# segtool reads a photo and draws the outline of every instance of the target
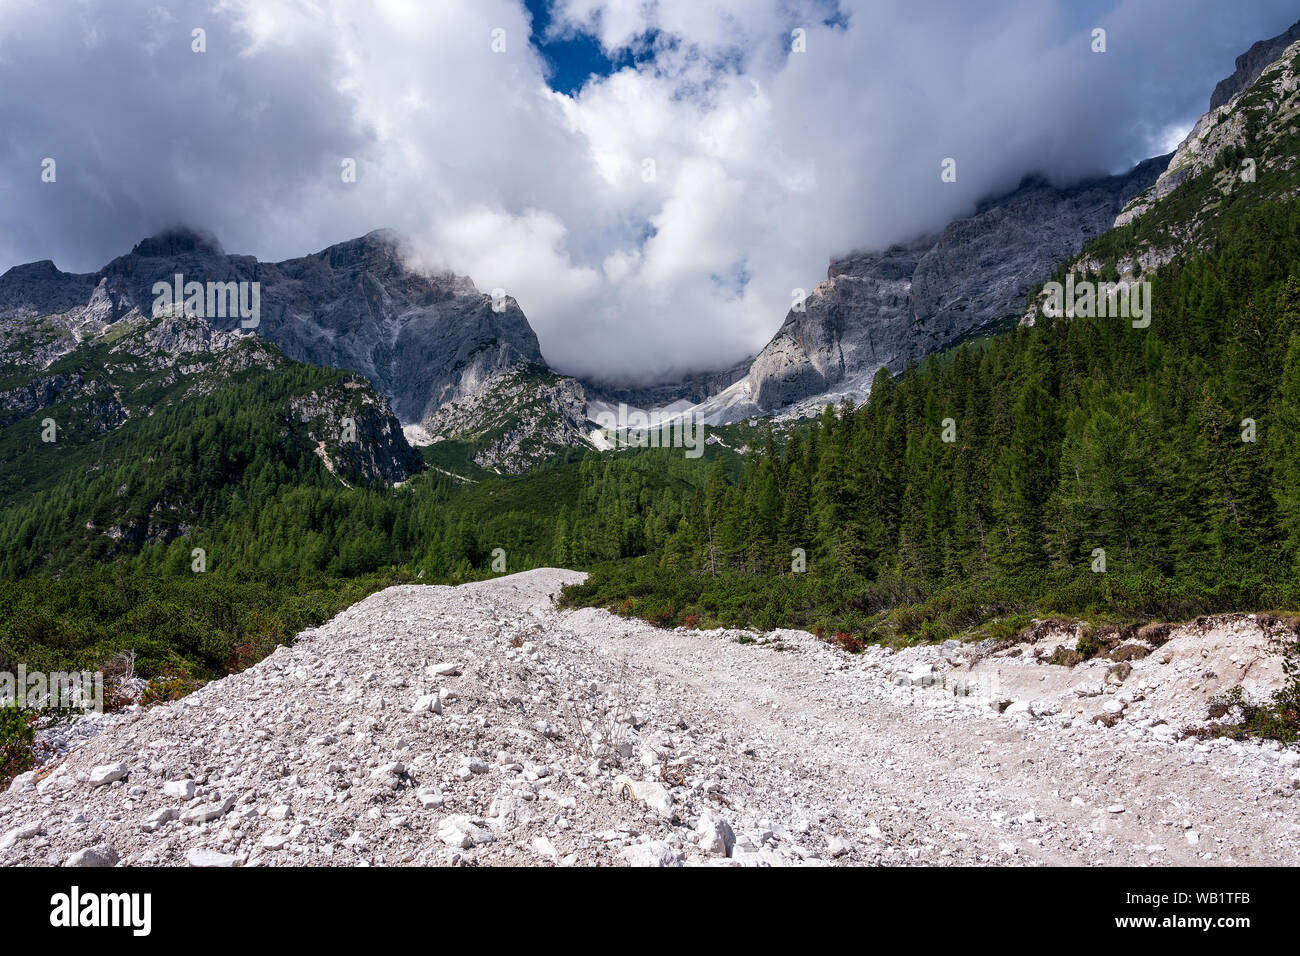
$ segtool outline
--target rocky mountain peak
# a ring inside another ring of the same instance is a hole
[[[406,267],[402,251],[403,241],[401,236],[391,229],[375,230],[360,237],[334,244],[314,255],[333,269],[364,269],[378,276],[390,276],[405,271]]]
[[[426,274],[408,265],[405,239],[393,230],[380,229],[302,257],[281,262],[261,262],[252,256],[227,255],[214,237],[192,228],[174,228],[145,239],[93,275],[62,274],[49,260],[16,267],[0,278],[0,319],[65,315],[63,345],[44,356],[46,361],[76,345],[74,330],[93,317],[96,330],[127,318],[151,316],[156,282],[172,282],[176,273],[198,283],[258,283],[260,307],[255,332],[275,344],[291,359],[361,373],[387,395],[404,423],[420,422],[447,402],[473,395],[498,374],[517,366],[545,364],[536,335],[513,297],[497,301],[477,289],[469,278],[446,273]],[[214,330],[226,333],[240,327],[243,315],[206,315]]]
[[[982,200],[970,215],[955,220],[937,234],[923,236],[880,250],[857,251],[831,259],[825,280],[806,299],[803,311],[792,309],[775,336],[756,358],[746,375],[696,408],[708,423],[723,424],[756,415],[813,413],[842,395],[865,396],[876,372],[883,367],[899,372],[905,364],[1017,319],[1029,290],[1080,249],[1086,240],[1107,230],[1124,204],[1154,182],[1168,158],[1148,160],[1123,175],[1105,176],[1059,187],[1040,174],[1025,176],[1014,191]]]
[[[1278,36],[1254,43],[1247,51],[1236,58],[1234,73],[1217,84],[1211,98],[1210,105],[1211,112],[1226,104],[1234,97],[1254,84],[1267,66],[1276,60],[1288,46],[1300,39],[1300,20]]]
[[[141,258],[161,258],[185,255],[216,256],[224,255],[218,240],[212,235],[186,227],[173,227],[153,236],[143,239],[134,246],[130,255]]]
[[[94,287],[94,276],[63,273],[48,259],[14,266],[0,276],[0,319],[21,319],[64,312],[86,302]]]
[[[1210,109],[1202,115],[1169,159],[1164,170],[1151,186],[1134,197],[1115,219],[1115,228],[1127,226],[1141,218],[1141,241],[1125,261],[1111,263],[1122,276],[1153,270],[1187,249],[1204,245],[1213,232],[1206,227],[1241,202],[1284,201],[1294,197],[1294,117],[1300,106],[1300,27],[1299,23],[1286,33],[1254,45],[1237,60],[1238,72],[1219,86]],[[1097,270],[1102,264],[1092,259],[1073,263],[1075,271]],[[1231,87],[1232,94],[1223,102],[1218,94]],[[1033,308],[1026,313],[1025,322],[1035,321]],[[1195,196],[1194,202],[1177,198]]]

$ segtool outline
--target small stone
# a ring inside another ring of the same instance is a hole
[[[841,836],[832,836],[828,842],[828,852],[832,858],[837,858],[850,852],[853,846]]]
[[[179,818],[179,813],[175,808],[167,807],[155,811],[146,818],[141,824],[141,828],[147,832],[153,832],[160,828],[163,824]]]
[[[432,786],[420,787],[416,792],[416,796],[422,807],[426,809],[435,809],[440,808],[445,805],[445,797],[442,791],[438,787]]]
[[[440,694],[434,693],[420,696],[415,702],[411,708],[411,712],[416,714],[429,712],[437,714],[441,714],[443,710]]]
[[[103,786],[124,779],[128,774],[128,767],[122,763],[96,766],[90,772],[88,781],[92,787]]]
[[[674,803],[671,793],[661,784],[655,781],[633,781],[625,777],[620,777],[616,782],[616,789],[626,789],[634,799],[644,804],[648,807],[663,816],[669,817],[673,814]]]
[[[906,677],[898,682],[902,684],[914,686],[928,686],[934,684],[936,680],[933,665],[926,663],[913,665]]]
[[[9,792],[18,792],[35,786],[37,781],[37,775],[36,771],[27,771],[15,776],[9,787]]]
[[[469,849],[476,845],[494,842],[497,837],[490,831],[473,823],[467,815],[453,815],[444,819],[438,828],[438,837],[446,845],[460,849]]]
[[[222,801],[201,805],[184,811],[180,816],[181,822],[189,824],[205,823],[223,817],[234,805],[236,797],[232,794]]]
[[[72,853],[64,865],[71,867],[115,867],[118,862],[118,855],[113,846],[106,844],[101,844]]]
[[[722,818],[707,814],[700,817],[696,830],[698,835],[697,844],[705,854],[717,856],[730,856],[735,845],[736,838],[732,827]]]
[[[41,832],[42,827],[39,821],[33,821],[23,824],[8,831],[0,838],[0,849],[9,849],[21,840],[28,839],[35,836]]]
[[[237,866],[238,858],[235,856],[204,848],[192,848],[185,853],[185,858],[190,867],[209,868],[230,868]]]
[[[620,853],[621,857],[634,867],[681,867],[681,856],[665,841],[651,841],[646,843],[637,844],[624,848]]]
[[[193,798],[195,794],[195,785],[193,779],[186,779],[182,780],[170,781],[164,784],[164,794],[167,796],[188,800]]]

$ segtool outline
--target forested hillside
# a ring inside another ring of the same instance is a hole
[[[609,603],[665,621],[694,617],[825,625],[870,638],[903,634],[945,635],[1000,615],[1028,611],[1180,616],[1211,609],[1295,607],[1300,595],[1300,206],[1291,202],[1256,207],[1226,223],[1210,251],[1166,266],[1154,276],[1151,327],[1138,329],[1122,318],[1079,318],[1040,323],[928,361],[895,379],[881,373],[864,408],[829,409],[807,435],[752,459],[737,485],[710,480],[706,514],[679,527],[657,563],[676,577],[634,567],[604,571],[573,593],[573,600]],[[792,571],[795,548],[807,552],[806,572]]]
[[[670,448],[593,453],[515,478],[486,476],[446,461],[396,488],[383,482],[347,487],[306,450],[287,451],[250,385],[184,404],[139,425],[153,450],[102,474],[89,461],[8,509],[0,528],[10,609],[52,592],[38,577],[52,574],[102,588],[109,547],[120,589],[165,601],[168,580],[187,595],[224,587],[237,608],[214,654],[177,638],[174,655],[211,674],[235,645],[290,635],[300,616],[279,612],[274,602],[297,587],[352,596],[392,580],[457,581],[551,564],[597,571],[569,600],[607,605],[663,623],[798,625],[841,632],[847,642],[942,637],[980,627],[1005,630],[1043,613],[1180,618],[1207,610],[1296,607],[1300,598],[1300,301],[1300,208],[1294,202],[1256,207],[1227,223],[1210,252],[1164,266],[1153,278],[1152,323],[1143,330],[1120,318],[1061,319],[966,345],[894,378],[881,373],[865,406],[831,409],[808,427],[765,437],[762,429],[734,426],[698,461]],[[60,622],[11,614],[0,644],[12,657],[51,645],[83,661],[91,648],[122,650],[146,632],[85,626],[74,601]],[[199,507],[170,540],[111,539],[84,524],[154,484]],[[155,669],[166,662],[166,639],[154,630],[147,641]],[[191,569],[194,547],[208,556],[205,576]]]
[[[217,676],[251,647],[264,651],[372,591],[397,581],[457,582],[556,563],[582,567],[657,552],[701,499],[706,462],[719,460],[724,474],[738,474],[740,457],[717,444],[696,461],[670,449],[632,450],[555,463],[522,477],[464,476],[438,464],[397,487],[379,481],[349,486],[327,470],[316,454],[291,442],[273,409],[294,380],[256,377],[207,397],[175,406],[137,424],[124,437],[150,453],[116,458],[107,439],[81,446],[23,448],[33,454],[70,456],[12,502],[0,519],[0,552],[5,558],[0,590],[0,661],[39,661],[47,668],[97,666],[119,651],[136,650],[140,674],[156,674],[169,664],[206,677]],[[108,534],[105,529],[140,526],[153,528],[153,536]]]

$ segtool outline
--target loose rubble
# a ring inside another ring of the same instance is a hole
[[[1300,861],[1300,753],[1293,747],[1184,736],[1186,726],[1205,721],[1207,702],[1234,685],[1262,697],[1283,679],[1274,635],[1252,615],[1227,615],[1133,639],[1142,648],[1070,665],[1055,663],[1078,643],[1071,625],[1046,625],[1030,644],[957,643],[848,655],[803,632],[665,631],[595,609],[558,612],[551,598],[576,572],[544,569],[458,587],[400,586],[373,595],[248,670],[206,686],[179,702],[99,717],[71,752],[17,778],[0,799],[0,865],[535,865],[733,866],[910,864],[1295,864]]]

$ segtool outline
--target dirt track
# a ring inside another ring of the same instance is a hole
[[[1028,648],[1013,656],[991,656],[974,644],[847,655],[801,632],[781,631],[741,644],[739,632],[667,632],[596,610],[557,612],[548,597],[576,573],[542,569],[459,588],[400,587],[375,595],[246,672],[218,682],[176,704],[105,720],[105,730],[37,780],[23,777],[0,801],[0,863],[118,862],[235,865],[510,863],[771,864],[1288,864],[1300,863],[1300,755],[1295,749],[1179,740],[1181,727],[1203,716],[1207,699],[1237,682],[1261,694],[1281,678],[1268,634],[1251,618],[1230,617],[1180,629],[1118,679],[1106,661],[1067,667],[1039,662]],[[1047,632],[1037,649],[1045,654],[1074,635]],[[94,786],[95,769],[122,779]]]

